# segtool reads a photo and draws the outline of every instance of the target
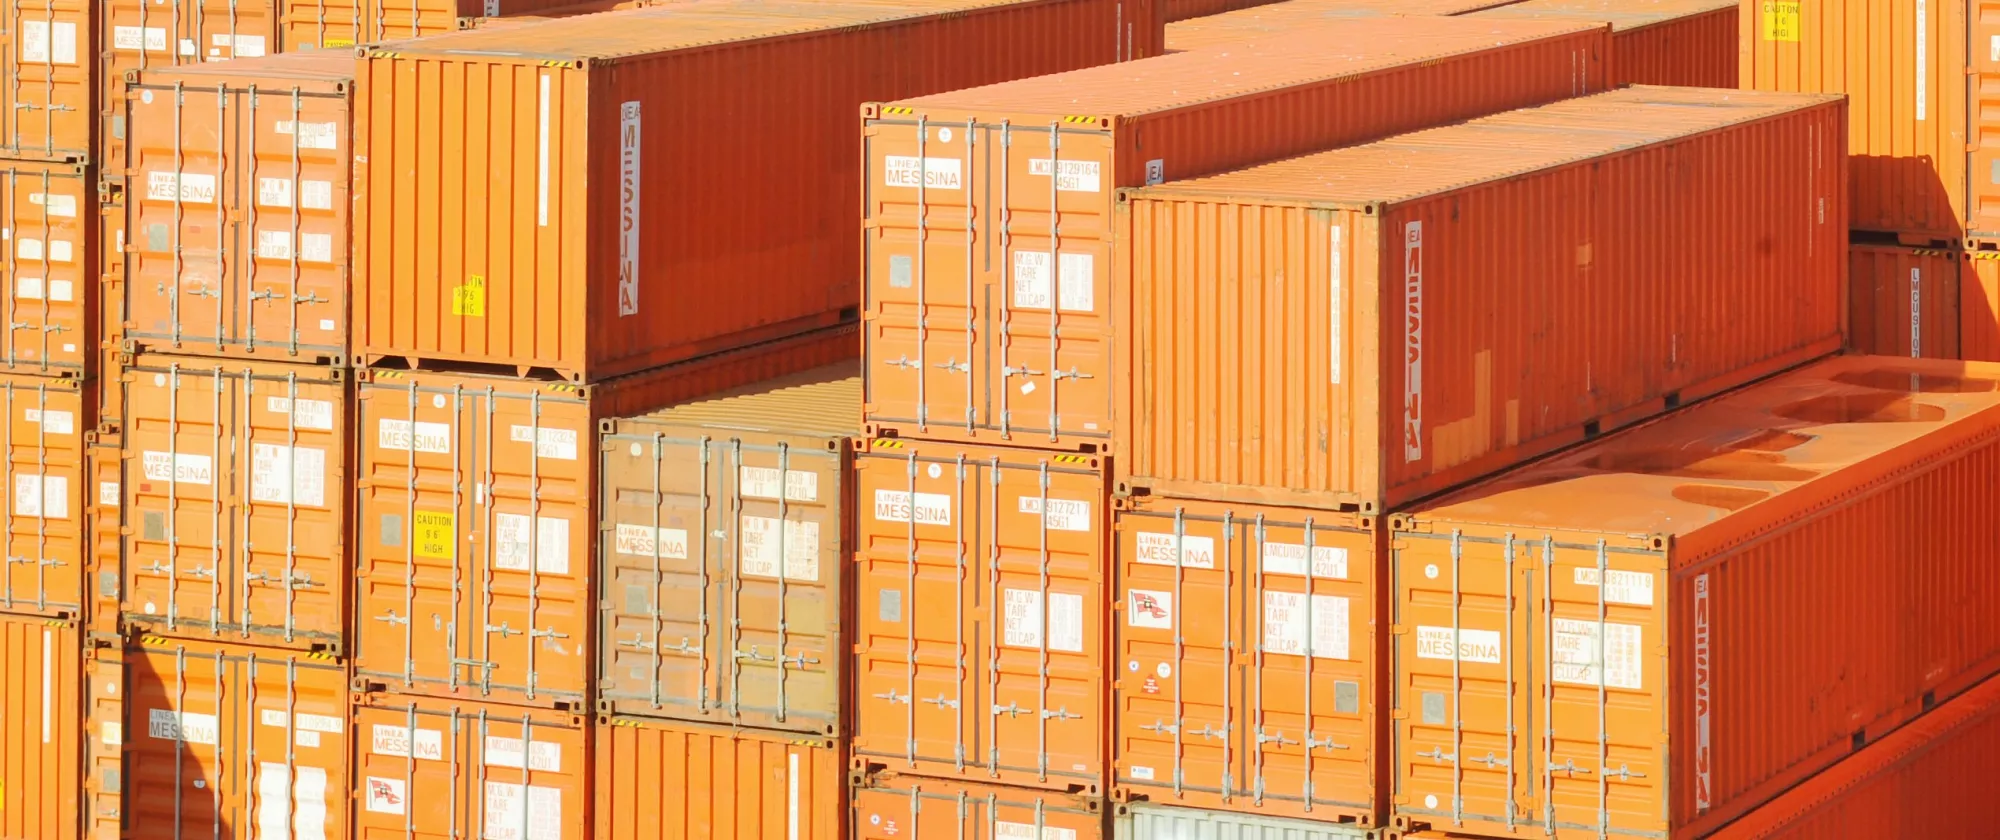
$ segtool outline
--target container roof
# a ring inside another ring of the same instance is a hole
[[[307,81],[340,82],[353,80],[356,76],[357,61],[353,49],[309,49],[301,51],[149,69],[142,72],[142,84],[155,84],[185,77],[221,77],[251,79],[268,79],[277,78]]]
[[[1628,31],[1677,19],[1737,8],[1738,0],[1522,0],[1518,2],[1472,13],[1472,17],[1487,19],[1598,21],[1609,23],[1615,32]]]
[[[1268,4],[1170,23],[1166,29],[1167,47],[1171,50],[1191,49],[1241,41],[1245,39],[1292,32],[1299,28],[1329,21],[1402,16],[1430,17],[1459,15],[1505,5],[1513,0],[1288,0],[1283,2]]]
[[[730,390],[633,419],[669,425],[765,432],[787,432],[833,436],[858,436],[861,432],[862,392],[858,361],[848,361]]]
[[[1350,207],[1401,202],[1653,145],[1841,100],[1840,95],[1636,86],[1399,136],[1370,144],[1322,152],[1227,173],[1135,190],[1137,196],[1152,198],[1208,198]]]

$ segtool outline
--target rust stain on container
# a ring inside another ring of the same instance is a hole
[[[1967,361],[2000,361],[2000,251],[1968,251],[1962,255],[1959,286],[1960,354]]]
[[[1614,85],[1644,84],[1720,88],[1736,88],[1738,80],[1739,49],[1738,44],[1739,0],[1524,0],[1470,14],[1475,18],[1606,22],[1612,27],[1613,56],[1611,77]]]
[[[278,52],[275,4],[267,0],[108,0],[95,4],[98,30],[96,75],[99,141],[94,156],[106,180],[122,181],[126,178],[126,122],[124,89],[129,73],[186,64],[261,56]]]
[[[0,372],[81,378],[88,376],[97,338],[96,310],[99,288],[95,251],[90,228],[96,224],[96,184],[87,177],[89,170],[82,164],[0,161],[0,228],[9,232],[0,252],[0,294],[5,294],[5,317],[12,326],[0,350]]]
[[[353,410],[346,372],[320,366],[147,354],[127,364],[122,381],[130,413],[122,439],[126,479],[122,489],[127,531],[124,544],[125,624],[163,635],[344,654],[351,569],[347,535]]]
[[[1589,25],[1384,18],[1272,39],[1242,50],[1205,50],[943,94],[866,108],[867,421],[874,435],[1041,446],[1078,451],[1108,450],[1115,427],[1114,393],[1125,374],[1115,366],[1114,314],[1124,295],[1112,221],[1117,189],[1198,176],[1604,89],[1605,28]]]
[[[1806,840],[1810,838],[1914,836],[1952,840],[1976,840],[1990,835],[1990,780],[2000,777],[2000,678],[1990,680],[1943,704],[1916,721],[1851,756],[1711,836],[1719,840]]]
[[[489,376],[372,370],[360,373],[356,588],[355,673],[372,686],[401,693],[521,703],[583,711],[596,652],[597,599],[599,422],[604,418],[642,413],[734,387],[852,358],[858,342],[852,324],[590,386]]]
[[[83,836],[89,840],[121,840],[123,828],[123,795],[125,772],[123,761],[126,718],[125,643],[117,633],[100,633],[93,630],[86,636],[83,657],[83,686],[85,694],[81,702],[84,729],[83,798]]]
[[[1399,826],[1561,840],[1639,833],[1677,839],[1704,835],[1920,714],[1933,699],[1962,691],[2000,669],[2000,622],[1982,606],[2000,598],[2000,579],[1989,574],[2000,523],[1991,513],[2000,467],[2000,366],[1850,355],[1824,361],[1400,514],[1393,521],[1397,814]]]
[[[0,480],[8,497],[0,512],[0,611],[79,620],[83,615],[87,537],[85,514],[84,434],[91,419],[79,381],[0,374],[0,454]]]
[[[1116,513],[1113,690],[1116,715],[1114,799],[1340,822],[1363,830],[1382,824],[1387,803],[1387,684],[1377,675],[1385,670],[1386,629],[1378,626],[1385,530],[1374,516],[1184,500],[1155,500]]]
[[[96,58],[92,53],[92,11],[99,5],[89,0],[47,0],[34,4],[9,4],[0,9],[0,33],[5,33],[6,49],[4,61],[6,82],[0,92],[0,155],[10,158],[78,162],[91,158],[93,85],[90,76]]]
[[[478,702],[370,694],[352,711],[355,742],[353,810],[355,837],[371,840],[404,836],[469,837],[514,840],[589,840],[591,833],[591,781],[593,772],[589,720],[565,713]]]
[[[740,840],[842,840],[847,816],[846,773],[838,740],[627,717],[599,717],[595,725],[595,837],[605,840],[677,840],[700,837],[733,838]]]
[[[1108,465],[1102,456],[876,439],[856,456],[857,542],[854,568],[857,576],[853,761],[858,770],[884,769],[1102,796],[1110,730],[1106,675],[1107,621]]]
[[[858,304],[860,151],[854,111],[865,101],[898,98],[1158,54],[1159,26],[1154,0],[917,0],[908,3],[726,2],[679,4],[447,35],[372,49],[361,63],[356,132],[357,352],[369,366],[392,360],[499,366],[591,382],[836,322]],[[782,81],[805,77],[820,79],[809,91]]]
[[[856,364],[849,362],[748,386],[652,414],[605,421],[599,446],[603,602],[597,695],[600,710],[836,736],[844,734],[848,603],[846,597],[854,501],[848,479],[854,438],[859,434],[860,385]]]
[[[86,627],[89,632],[115,635],[119,633],[124,574],[123,499],[123,444],[121,435],[100,429],[83,433],[84,478],[80,491],[85,527],[84,557],[81,575],[82,597]],[[123,390],[114,384],[109,390]]]
[[[7,840],[74,840],[78,835],[82,780],[79,748],[83,741],[79,690],[83,683],[79,625],[75,621],[0,614],[0,706],[7,713],[0,717],[0,755],[6,756],[0,790],[0,838]]]
[[[348,693],[342,665],[322,655],[144,636],[125,652],[127,718],[131,731],[125,733],[127,840],[165,840],[209,836],[299,836],[314,827],[329,837],[348,837],[351,750]]]
[[[132,346],[178,353],[343,365],[348,358],[349,276],[350,91],[356,63],[351,52],[313,51],[142,72],[126,90],[131,181],[129,228],[134,231],[124,313]]]
[[[850,836],[854,840],[898,840],[921,837],[951,837],[966,840],[1009,840],[1039,838],[1050,840],[1105,840],[1109,838],[1102,799],[1035,790],[901,775],[862,778],[852,793],[853,819]]]
[[[1915,249],[1891,245],[1855,244],[1850,247],[1848,331],[1851,349],[1862,354],[1951,359],[1960,358],[1960,270],[1964,260],[1957,250]]]
[[[1130,291],[1120,299],[1112,344],[1121,380],[1117,465],[1121,492],[1382,511],[1839,348],[1843,338],[1846,231],[1840,227],[1842,101],[1832,96],[1635,87],[1218,176],[1132,191],[1120,208],[1120,258],[1129,264]],[[1530,285],[1490,283],[1496,264]],[[1696,177],[1713,186],[1695,193],[1677,187]]]
[[[1170,22],[1166,29],[1166,48],[1171,51],[1183,51],[1221,45],[1234,45],[1288,34],[1329,22],[1404,16],[1430,18],[1444,16],[1457,16],[1506,5],[1518,0],[1288,0],[1274,3],[1241,3],[1191,17],[1173,16],[1170,5]],[[1199,0],[1204,6],[1217,0]]]

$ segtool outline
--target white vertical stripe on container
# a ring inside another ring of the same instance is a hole
[[[799,769],[800,758],[798,752],[790,752],[788,756],[789,763],[788,780],[788,840],[800,840],[800,792]]]
[[[539,74],[537,171],[537,198],[538,226],[548,226],[550,107],[551,76],[545,71]]]
[[[50,630],[44,629],[42,636],[41,722],[41,740],[44,745],[50,743],[52,738],[52,684],[53,636]]]

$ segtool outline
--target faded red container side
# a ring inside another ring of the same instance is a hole
[[[854,116],[863,101],[900,98],[1158,54],[1160,24],[1153,0],[917,0],[907,4],[735,2],[681,4],[456,34],[376,48],[362,63],[357,103],[356,233],[358,353],[366,365],[396,359],[550,371],[575,381],[595,381],[836,322],[858,305],[860,151]],[[818,78],[810,91],[789,82]]]
[[[852,794],[851,840],[896,840],[919,837],[946,837],[967,840],[1014,840],[1018,838],[1042,838],[1068,840],[1108,840],[1103,799],[1034,790],[889,774],[864,779]]]
[[[1468,15],[1483,19],[1516,19],[1608,22],[1612,27],[1613,56],[1611,76],[1613,85],[1643,84],[1735,89],[1738,82],[1738,0],[1523,0]]]
[[[1950,359],[1960,358],[1960,272],[1964,258],[1955,250],[1917,249],[1891,245],[1854,244],[1850,248],[1848,345],[1855,352],[1872,355]]]
[[[1173,52],[1283,35],[1329,21],[1398,16],[1422,17],[1457,16],[1506,5],[1517,0],[1287,0],[1274,3],[1230,3],[1225,7],[1186,16],[1170,15],[1166,35],[1166,47]],[[1203,9],[1215,0],[1203,0]]]
[[[1693,399],[1836,351],[1843,341],[1846,232],[1839,225],[1842,102],[1832,96],[1635,87],[1208,178],[1131,191],[1119,218],[1121,279],[1132,287],[1116,311],[1121,382],[1117,465],[1121,492],[1384,511]],[[1536,283],[1491,283],[1495,264]],[[1618,287],[1565,293],[1615,275]]]
[[[5,787],[0,789],[0,838],[7,840],[73,840],[78,836],[81,791],[82,699],[78,694],[83,682],[79,625],[74,621],[0,614],[0,707],[7,711],[0,724],[0,766],[6,769]]]
[[[600,717],[595,724],[595,837],[604,840],[679,840],[698,837],[737,838],[744,840],[842,840],[847,817],[846,768],[838,740],[627,717]]]

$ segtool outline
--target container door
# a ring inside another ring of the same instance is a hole
[[[347,552],[344,481],[349,443],[347,383],[320,368],[255,373],[246,369],[231,378],[237,403],[233,426],[235,472],[239,483],[237,510],[242,587],[238,605],[240,625],[259,636],[276,636],[286,645],[308,644],[337,653],[344,651],[349,563]]]
[[[127,370],[123,384],[129,409],[124,440],[131,478],[124,486],[130,531],[125,544],[127,586],[126,617],[154,625],[167,635],[220,634],[224,622],[235,616],[229,602],[231,557],[227,539],[230,517],[224,501],[228,486],[229,443],[225,434],[228,413],[234,409],[212,364],[189,365],[174,361],[160,367]]]
[[[0,511],[0,572],[0,611],[70,618],[80,618],[84,603],[85,553],[83,438],[86,411],[77,381],[12,377],[0,379],[0,408],[6,419],[0,426],[0,447],[7,455],[0,463],[0,477],[11,500]]]
[[[0,734],[0,755],[5,755],[5,787],[0,789],[0,838],[68,840],[77,836],[82,782],[79,759],[82,670],[78,625],[73,621],[0,615]]]
[[[350,116],[347,94],[279,87],[237,92],[232,123],[240,163],[230,190],[230,211],[245,240],[245,254],[226,281],[232,313],[227,327],[232,344],[260,357],[344,365],[348,343],[349,234]]]
[[[95,278],[89,259],[89,230],[97,219],[87,211],[96,195],[96,186],[85,179],[85,168],[76,165],[17,163],[0,164],[0,214],[8,235],[5,248],[0,250],[0,291],[4,291],[8,331],[3,350],[5,369],[16,373],[82,378],[86,360],[92,352],[89,304],[95,300]]]
[[[1967,135],[1963,138],[1968,150],[1966,179],[1968,237],[1989,241],[2000,240],[2000,119],[1995,116],[2000,110],[2000,3],[1995,0],[1975,0],[1967,4],[1967,60],[1966,95]],[[1939,12],[1949,14],[1951,10],[1940,8]],[[1955,4],[1938,3],[1946,8]]]
[[[590,770],[585,731],[563,715],[548,719],[524,710],[481,704],[433,706],[412,702],[393,705],[366,705],[356,709],[356,838],[368,840],[422,836],[481,838],[488,840],[583,840],[589,835],[584,802]]]
[[[0,137],[0,152],[11,158],[50,160],[86,160],[90,156],[92,80],[89,73],[94,59],[89,50],[93,4],[79,0],[30,4],[8,4],[0,14],[11,42],[7,51],[4,96],[4,137]]]
[[[127,779],[128,837],[134,840],[188,836],[223,836],[235,831],[226,797],[244,778],[239,756],[222,739],[225,732],[233,732],[240,722],[233,717],[225,687],[231,668],[221,648],[193,650],[152,637],[146,644],[158,646],[135,652],[127,670],[128,717],[132,724]]]
[[[123,795],[125,775],[123,760],[126,717],[126,694],[125,651],[118,636],[92,636],[84,664],[86,696],[83,705],[86,755],[83,788],[85,803],[84,836],[89,840],[119,840],[123,835]]]

